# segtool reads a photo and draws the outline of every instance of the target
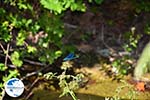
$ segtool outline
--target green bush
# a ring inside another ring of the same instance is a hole
[[[0,56],[1,57],[3,58],[3,62],[0,63],[0,72],[2,73],[0,85],[1,90],[4,86],[4,82],[8,80],[13,77],[19,77],[21,78],[23,76],[19,76],[23,73],[19,73],[19,68],[23,66],[24,62],[23,59],[28,58],[39,61],[46,64],[51,64],[65,53],[68,51],[73,50],[68,46],[64,46],[61,40],[64,34],[65,34],[64,29],[63,23],[61,19],[63,15],[63,12],[70,9],[72,11],[80,11],[84,12],[86,9],[85,4],[81,2],[83,1],[81,0],[76,1],[74,0],[40,0],[36,2],[27,0],[4,0],[3,2],[2,0],[2,5],[0,8],[0,45],[2,54]],[[33,5],[38,5],[38,8],[34,8],[36,7]]]
[[[150,24],[148,22],[145,26],[144,31],[145,34],[150,35]]]
[[[136,1],[138,0],[133,0],[134,6],[135,4],[135,9],[137,13],[146,12],[150,12],[150,4],[149,0],[140,0]]]
[[[19,76],[23,73],[19,73],[19,69],[23,66],[25,58],[29,58],[46,64],[51,64],[55,63],[55,59],[56,60],[67,52],[74,51],[74,49],[72,46],[64,45],[63,44],[61,40],[64,35],[65,35],[64,26],[63,21],[62,23],[62,18],[66,10],[75,11],[85,12],[86,11],[86,7],[85,3],[87,3],[86,1],[82,0],[36,0],[36,2],[33,0],[2,0],[0,6],[0,50],[1,54],[0,56],[3,61],[0,62],[0,72],[2,73],[0,77],[0,88],[3,88],[4,83],[8,80],[13,77],[19,77],[21,78],[23,76]],[[130,42],[129,44],[130,46],[126,47],[127,51],[131,51],[131,50],[130,45],[134,48],[136,48],[137,41],[137,37],[136,39],[132,36],[134,35],[129,35]],[[145,11],[149,11],[149,3],[148,3],[144,1],[140,1],[143,3],[136,3],[140,5],[140,7],[136,6],[140,11],[145,10]],[[59,85],[63,84],[64,92],[66,87],[71,92],[72,92],[68,86],[70,84],[69,86],[73,86],[72,83],[65,84],[66,81],[59,76],[60,82],[65,82]],[[105,1],[103,0],[87,0],[90,3],[101,4]],[[122,59],[115,62],[114,61],[114,66],[117,66],[117,64],[121,65],[127,65],[124,63],[125,64],[120,63],[126,59]],[[145,27],[146,34],[149,34],[149,25]],[[69,78],[73,77],[75,76],[69,76]],[[121,70],[121,67],[117,67],[120,68]]]
[[[41,0],[40,2],[44,7],[45,8],[46,8],[55,13],[56,14],[61,14],[61,13],[69,8],[72,10],[70,11],[76,11],[74,10],[81,11],[85,12],[86,8],[84,4],[83,2],[82,4],[82,0],[76,0],[78,1],[72,0]]]

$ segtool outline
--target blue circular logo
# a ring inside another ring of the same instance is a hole
[[[24,85],[22,81],[17,78],[13,78],[9,80],[8,80],[5,85],[5,90],[8,95],[12,97],[18,97],[23,93],[24,89]]]

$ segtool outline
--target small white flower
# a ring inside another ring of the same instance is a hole
[[[113,67],[112,70],[112,72],[116,73],[117,75],[119,71],[118,70],[116,67]]]

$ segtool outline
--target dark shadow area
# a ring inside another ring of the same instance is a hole
[[[85,53],[79,52],[79,58],[75,59],[74,62],[74,66],[80,67],[79,68],[87,66],[85,67],[92,67],[96,64],[99,63],[99,59],[95,52],[89,52]]]

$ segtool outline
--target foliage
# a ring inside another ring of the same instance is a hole
[[[135,90],[133,85],[131,85],[125,81],[123,80],[120,81],[124,84],[116,89],[116,93],[113,98],[115,99],[113,100],[120,100],[119,94],[120,94],[123,89],[127,88],[130,90],[125,94],[130,100],[134,100],[136,96],[137,92]]]
[[[15,7],[17,7],[21,10],[25,10],[30,9],[28,10],[33,10],[31,5],[26,1],[28,0],[4,0],[5,3]]]
[[[123,85],[118,87],[117,89],[116,87],[115,94],[113,97],[106,97],[105,100],[121,100],[125,97],[126,97],[131,100],[137,99],[136,98],[137,94],[137,90],[136,92],[133,85],[131,85],[125,81],[124,80],[120,80],[121,83],[123,83]],[[120,95],[122,91],[122,90],[126,89],[127,87],[129,91],[125,94],[124,93],[124,97],[120,97]]]
[[[5,82],[9,80],[10,78],[17,77],[19,74],[17,70],[9,70],[9,72],[8,76],[3,76],[3,81]]]
[[[149,0],[140,0],[142,1],[139,0],[137,3],[137,0],[133,0],[133,2],[135,5],[135,9],[137,13],[146,12],[150,12],[150,4]]]
[[[150,24],[148,23],[147,23],[144,28],[144,33],[148,35],[150,35]]]
[[[135,48],[136,50],[138,41],[139,40],[141,36],[139,35],[135,35],[135,29],[136,28],[132,27],[130,32],[126,32],[124,36],[127,41],[124,45],[123,47],[125,51],[125,52],[129,53],[125,56],[122,56],[122,57],[118,59],[118,58],[113,61],[112,63],[113,69],[115,73],[124,75],[128,74],[128,73],[132,68],[132,63],[129,62],[133,60],[133,59],[130,55]]]
[[[85,12],[86,8],[84,4],[83,5],[82,0],[76,0],[78,1],[72,0],[41,0],[40,2],[44,7],[45,8],[46,8],[52,11],[56,14],[61,14],[61,13],[69,8],[72,10],[70,11],[76,11],[74,10]]]
[[[89,2],[93,2],[93,1],[97,4],[101,4],[104,0],[88,0]]]
[[[123,46],[125,50],[129,52],[134,51],[132,50],[137,48],[137,46],[138,41],[141,37],[141,35],[135,35],[135,29],[136,31],[135,27],[132,27],[130,32],[126,32],[125,35],[126,40],[128,40],[128,43],[127,43]]]
[[[12,64],[16,66],[21,67],[23,63],[19,58],[20,58],[20,56],[19,52],[15,51],[15,52],[11,54],[11,58]]]
[[[0,56],[2,60],[0,63],[0,71],[2,74],[0,82],[0,88],[3,88],[5,82],[13,77],[22,77],[21,74],[23,73],[19,73],[19,69],[23,66],[25,58],[29,58],[46,64],[53,64],[58,58],[62,56],[67,52],[72,52],[75,50],[72,46],[64,45],[61,40],[65,34],[63,21],[62,20],[65,11],[69,10],[72,11],[77,11],[86,12],[86,6],[83,0],[37,0],[36,2],[31,0],[2,0],[0,6],[0,49],[1,54]],[[74,94],[73,90],[78,87],[78,82],[82,80],[83,75],[67,75],[65,72],[73,66],[68,62],[64,62],[61,68],[63,71],[61,75],[57,75],[50,72],[46,77],[49,79],[53,78],[57,78],[59,80],[59,84],[63,91],[62,96],[69,93],[75,100],[76,98]],[[134,30],[130,30],[132,31],[126,33],[127,39],[129,39],[129,43],[124,46],[125,50],[130,52],[137,47],[137,42],[140,36],[134,36]],[[125,74],[130,67],[125,61],[130,58],[127,57],[120,59],[113,62],[113,66],[117,68],[121,73]],[[138,12],[143,10],[149,13],[149,2],[141,1],[143,3],[136,3]],[[87,0],[91,3],[102,4],[105,0]],[[147,24],[145,27],[145,34],[149,34],[150,29],[149,28],[150,26]],[[90,34],[87,36],[80,37],[84,40],[86,40]]]
[[[118,74],[125,75],[129,73],[129,72],[132,68],[132,64],[128,62],[133,60],[132,59],[132,58],[128,56],[124,56],[124,57],[117,59],[112,62],[112,68],[113,66],[112,71],[116,73],[116,75],[120,75]]]
[[[7,81],[12,78],[19,76],[18,70],[8,70],[8,75],[4,76],[2,76],[2,80],[4,82],[1,82],[0,83],[0,88],[2,89],[4,87],[4,83],[2,83]],[[0,71],[2,71],[1,69]],[[0,92],[0,94],[1,94],[1,93]]]
[[[18,71],[17,67],[21,67],[23,63],[22,59],[21,59],[23,55],[21,55],[21,53],[22,51],[26,52],[26,49],[23,50],[20,50],[22,45],[23,47],[28,34],[29,29],[30,31],[30,26],[32,22],[32,20],[31,19],[27,19],[23,17],[20,13],[15,13],[11,11],[8,10],[7,7],[3,6],[0,9],[1,16],[0,17],[1,18],[0,21],[1,22],[0,27],[0,41],[1,49],[3,52],[3,56],[1,57],[5,56],[5,63],[1,63],[1,67],[0,71],[3,73],[5,72],[5,73],[2,77],[2,84],[8,80],[13,77],[16,77],[20,75]],[[11,7],[9,6],[19,7],[18,10],[24,9],[28,9],[28,6],[27,8],[23,8],[22,9],[23,5],[21,5],[22,1],[14,2],[16,1],[9,1],[5,0],[4,2],[9,5],[6,6]],[[14,68],[10,68],[8,65],[9,60],[11,61],[11,65],[12,63],[15,67]],[[4,86],[2,85],[0,86],[2,86],[1,88]],[[25,2],[25,0],[24,0],[24,4]],[[15,5],[17,4],[18,6]],[[14,9],[16,8],[11,8]],[[11,51],[9,50],[12,49]],[[17,8],[16,9],[17,11]]]
[[[0,71],[5,71],[7,68],[3,63],[0,63]]]
[[[61,95],[59,96],[61,97],[65,95],[71,94],[70,95],[73,99],[74,100],[78,100],[74,92],[74,90],[78,89],[79,87],[79,83],[83,78],[84,77],[83,74],[77,74],[76,76],[72,75],[68,75],[66,74],[67,70],[71,69],[73,67],[71,62],[70,61],[66,61],[65,63],[64,61],[61,67],[61,69],[64,71],[59,75],[57,77],[56,73],[52,73],[52,72],[47,73],[44,75],[46,79],[51,80],[54,78],[57,78],[59,81],[59,85],[60,87],[63,91]]]
[[[65,34],[64,27],[63,23],[61,19],[63,16],[63,12],[69,9],[72,11],[80,11],[84,12],[86,9],[86,7],[82,0],[74,1],[76,0],[40,0],[35,3],[34,1],[22,0],[4,0],[3,2],[2,0],[2,5],[0,8],[0,45],[2,53],[2,58],[4,58],[4,61],[0,63],[0,72],[5,73],[1,76],[1,81],[0,85],[2,89],[4,84],[7,80],[8,80],[13,77],[22,77],[20,72],[19,74],[19,68],[23,66],[24,62],[23,63],[24,58],[28,58],[42,62],[42,63],[51,64],[57,59],[67,52],[74,51],[71,46],[64,46],[61,40],[64,34]],[[37,4],[39,8],[37,8],[33,5]],[[10,65],[14,67],[11,68]],[[47,11],[50,10],[51,12]]]

